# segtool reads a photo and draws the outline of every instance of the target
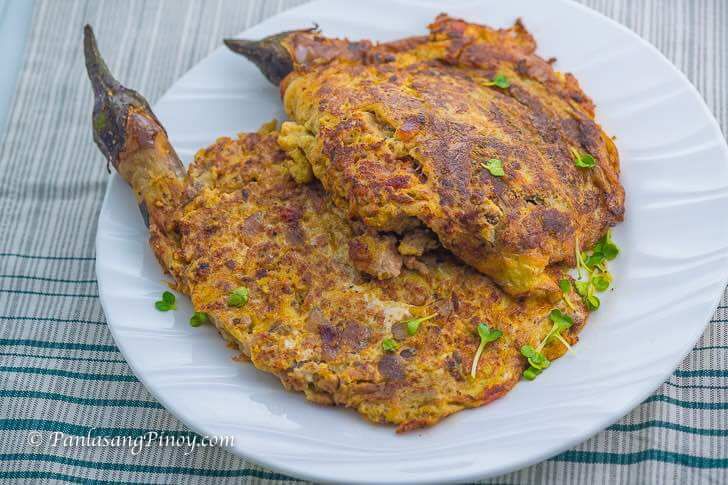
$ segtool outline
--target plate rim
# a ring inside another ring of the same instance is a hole
[[[423,480],[413,475],[408,477],[398,477],[394,480],[369,479],[365,480],[317,473],[317,468],[284,464],[254,450],[235,448],[223,448],[228,452],[278,473],[315,482],[362,483],[449,483],[487,479],[526,468],[551,458],[589,439],[621,419],[658,389],[682,363],[705,331],[728,285],[728,263],[719,271],[724,274],[722,285],[716,286],[712,304],[707,309],[703,325],[699,327],[687,338],[679,356],[664,375],[659,373],[659,378],[648,379],[649,385],[644,385],[645,392],[638,393],[622,407],[603,419],[595,419],[588,431],[575,433],[573,438],[561,441],[540,454],[521,458],[505,465],[491,467],[484,470],[462,473],[450,470],[447,477],[439,476]],[[682,71],[676,66],[656,47],[631,29],[598,11],[572,0],[557,0],[562,4],[577,8],[581,12],[618,29],[646,48],[676,73],[706,117],[708,129],[723,142],[719,144],[724,160],[728,162],[728,144],[718,122],[698,90]],[[95,271],[98,283],[99,299],[111,334],[117,347],[135,376],[150,394],[172,415],[195,433],[205,435],[204,423],[183,415],[173,402],[151,384],[137,362],[129,358],[128,350],[106,312],[106,302],[101,265],[95,263]],[[315,0],[284,10],[253,25],[234,35],[238,37],[262,23],[274,20],[280,16],[301,11],[315,4],[325,3],[329,0]],[[153,109],[165,100],[171,90],[197,66],[225,48],[222,44],[201,59],[174,82],[159,98],[154,104]],[[99,224],[108,206],[112,184],[119,176],[115,171],[108,179],[98,218]],[[103,259],[98,256],[105,253],[97,223],[97,233],[95,237],[96,260]]]

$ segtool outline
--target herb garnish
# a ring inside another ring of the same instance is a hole
[[[382,349],[387,352],[392,352],[396,350],[399,346],[399,345],[394,339],[390,338],[385,338],[382,342]]]
[[[572,350],[570,345],[563,337],[561,333],[570,328],[573,324],[573,319],[569,316],[556,309],[554,309],[550,312],[549,317],[553,324],[551,329],[540,345],[541,349],[551,338],[555,338],[558,340],[570,351]]]
[[[568,295],[571,289],[571,284],[569,280],[565,278],[559,281],[559,286],[562,292],[562,298],[567,305],[572,310],[576,310],[570,299]]]
[[[582,252],[579,247],[579,242],[577,237],[575,250],[577,265],[577,270],[580,280],[574,282],[574,287],[590,311],[597,310],[600,306],[600,301],[594,292],[602,292],[607,290],[611,284],[612,280],[612,275],[607,271],[606,263],[616,258],[619,253],[619,249],[611,238],[611,231],[607,231],[607,233],[601,238],[590,252]],[[582,268],[586,273],[586,280],[581,280],[582,276]]]
[[[574,158],[574,163],[577,167],[584,168],[591,168],[596,165],[596,161],[594,157],[588,153],[584,152],[580,152],[572,147],[570,150]]]
[[[521,347],[521,354],[526,357],[530,366],[524,371],[523,376],[528,380],[533,380],[545,369],[550,366],[550,361],[538,350],[529,345],[525,345]]]
[[[412,336],[416,334],[422,322],[429,320],[438,315],[436,313],[423,317],[416,318],[406,321],[407,331],[408,335]]]
[[[491,81],[483,83],[486,86],[495,86],[499,88],[505,89],[510,86],[510,82],[505,75],[501,74],[497,74]]]
[[[155,308],[159,311],[165,312],[171,310],[176,310],[176,303],[175,305],[176,298],[174,294],[168,291],[164,291],[162,295],[162,299],[155,302]]]
[[[241,307],[247,304],[249,297],[249,290],[245,287],[239,287],[232,292],[228,297],[227,304],[231,307]]]
[[[550,365],[550,361],[542,354],[543,347],[553,338],[558,340],[570,351],[572,350],[570,345],[561,334],[573,325],[573,319],[569,316],[563,313],[558,309],[553,309],[549,315],[549,319],[553,322],[552,327],[536,348],[525,344],[521,349],[521,354],[528,359],[529,367],[524,371],[523,376],[528,380],[533,380],[546,368]]]
[[[504,176],[505,174],[502,161],[498,159],[489,159],[486,163],[481,162],[481,166],[489,171],[491,175],[498,177]]]
[[[476,377],[478,363],[485,345],[498,339],[503,335],[502,331],[495,329],[491,329],[487,323],[480,323],[477,327],[477,332],[480,338],[480,344],[475,354],[471,369],[471,377],[474,378]]]
[[[198,327],[209,322],[209,317],[207,313],[201,312],[194,312],[189,321],[191,327]]]

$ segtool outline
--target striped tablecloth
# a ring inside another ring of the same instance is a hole
[[[285,482],[291,479],[250,464],[220,449],[199,449],[189,455],[184,448],[149,448],[136,455],[129,448],[52,446],[50,436],[136,436],[149,431],[186,434],[185,426],[166,412],[136,379],[117,350],[107,328],[94,275],[94,241],[97,217],[108,176],[90,133],[91,96],[81,57],[81,26],[90,21],[103,37],[104,53],[117,76],[154,101],[187,70],[220,43],[221,39],[299,2],[295,0],[135,1],[53,1],[37,1],[17,87],[0,153],[0,481],[93,481],[183,483],[230,481]],[[669,380],[628,416],[590,440],[550,460],[495,480],[500,483],[728,483],[728,299],[724,297],[702,339]],[[654,44],[696,84],[725,131],[728,126],[728,2],[721,0],[586,0],[587,4],[633,29]]]

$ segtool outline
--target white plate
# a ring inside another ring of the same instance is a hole
[[[353,3],[325,0],[287,11],[241,34],[251,39],[317,22],[327,35],[386,40],[421,33],[439,11],[494,26],[509,26],[519,15],[536,38],[541,56],[558,58],[557,69],[573,72],[598,105],[598,121],[618,139],[627,198],[626,220],[613,233],[623,252],[613,265],[617,285],[584,330],[575,355],[562,358],[534,382],[522,382],[507,396],[483,408],[458,413],[431,429],[397,436],[390,427],[372,425],[350,411],[308,404],[301,395],[284,391],[275,378],[236,361],[214,329],[189,327],[190,306],[185,297],[177,312],[159,313],[152,304],[164,289],[163,276],[147,244],[147,235],[130,191],[116,175],[110,182],[98,224],[97,269],[101,299],[114,339],[137,376],[170,412],[201,434],[235,435],[233,452],[281,472],[313,480],[375,482],[405,482],[473,480],[508,472],[540,461],[573,446],[619,419],[656,389],[666,379],[699,338],[723,290],[728,272],[728,150],[716,123],[694,88],[659,52],[625,28],[581,6],[567,2],[501,1],[416,2],[379,0]],[[178,81],[158,103],[155,109],[182,158],[189,162],[196,150],[220,136],[253,129],[273,116],[283,118],[278,92],[246,61],[221,47]]]

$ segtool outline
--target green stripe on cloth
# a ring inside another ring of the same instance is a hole
[[[117,352],[118,350],[114,345],[100,345],[71,342],[56,342],[27,339],[0,339],[0,345],[19,346],[28,346],[41,348],[58,349],[85,350],[108,352]]]
[[[176,436],[193,437],[202,438],[197,434],[189,431],[181,430],[164,429],[150,428],[152,429],[121,427],[112,428],[106,427],[94,427],[78,425],[64,422],[40,419],[0,419],[0,430],[23,430],[46,431],[52,432],[57,431],[61,432],[67,435],[78,436],[107,436],[111,437],[124,436],[138,437],[152,431],[165,436]]]
[[[0,257],[14,257],[28,259],[46,260],[65,261],[95,261],[95,257],[87,257],[65,256],[32,255],[23,254],[17,253],[3,252],[0,253]]]
[[[94,264],[96,223],[108,178],[103,161],[91,138],[89,128],[92,101],[80,51],[81,26],[87,22],[95,26],[111,69],[123,80],[154,102],[185,72],[220,45],[220,40],[303,0],[248,0],[170,1],[38,0],[5,137],[0,144],[0,309],[0,479],[8,482],[147,483],[281,483],[291,480],[217,448],[198,449],[191,457],[179,448],[153,448],[134,456],[121,451],[87,447],[34,448],[25,442],[30,432],[73,435],[141,436],[149,430],[170,435],[195,435],[156,402],[131,372],[113,343],[98,299]],[[616,424],[558,457],[492,480],[487,483],[554,484],[728,483],[728,435],[725,417],[728,412],[728,301],[724,296],[700,343],[662,387]],[[728,3],[720,0],[585,0],[587,4],[637,31],[678,65],[703,94],[725,132],[728,127]]]
[[[77,397],[54,393],[38,391],[16,390],[12,390],[0,389],[0,397],[13,398],[21,398],[44,399],[84,405],[99,406],[129,407],[159,409],[163,409],[161,405],[155,401],[120,399],[100,399]]]
[[[137,378],[132,375],[120,375],[76,372],[60,369],[55,369],[28,367],[8,366],[0,366],[0,372],[11,372],[52,376],[56,376],[77,379],[99,381],[137,382]]]
[[[69,319],[46,317],[19,316],[1,315],[0,320],[4,320],[33,321],[44,321],[58,323],[81,323],[99,325],[106,325],[105,321],[92,320],[78,319]]]
[[[173,474],[192,475],[212,477],[249,477],[262,478],[270,480],[290,480],[290,478],[276,473],[250,469],[228,470],[205,469],[177,466],[163,466],[128,464],[109,462],[101,463],[75,459],[61,456],[32,453],[25,454],[19,453],[12,454],[0,454],[0,462],[21,460],[54,462],[74,466],[104,470],[116,470],[134,472],[162,474]]]
[[[86,279],[78,280],[68,279],[64,279],[45,277],[41,277],[25,275],[10,275],[0,274],[0,278],[12,279],[29,280],[35,281],[56,282],[62,283],[85,284],[97,283],[97,279]]]
[[[85,298],[98,298],[98,294],[69,293],[65,293],[45,292],[26,290],[4,289],[0,289],[0,293],[31,295],[43,296],[62,297]]]
[[[728,468],[728,458],[722,458],[700,457],[653,449],[636,452],[627,453],[588,452],[580,451],[568,451],[554,458],[555,461],[566,461],[584,463],[602,463],[620,465],[630,465],[646,461],[657,461],[699,468]]]
[[[63,481],[71,483],[81,483],[87,485],[105,485],[109,484],[120,485],[144,485],[146,482],[130,481],[118,481],[90,480],[83,477],[67,474],[39,471],[29,471],[7,472],[0,471],[0,479],[9,480],[44,480]]]
[[[47,355],[20,353],[0,352],[0,355],[11,357],[25,357],[41,359],[47,359],[70,360],[93,362],[116,363],[124,364],[126,361],[119,359],[108,359],[88,357],[73,357],[67,356]]]
[[[631,424],[615,424],[606,429],[613,431],[621,431],[628,432],[639,431],[655,427],[674,430],[693,434],[713,436],[724,436],[728,433],[728,429],[724,429],[720,428],[716,429],[710,428],[706,429],[702,428],[695,428],[664,421],[655,420],[652,420],[641,423]]]

